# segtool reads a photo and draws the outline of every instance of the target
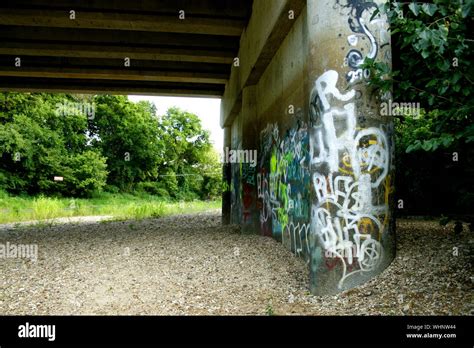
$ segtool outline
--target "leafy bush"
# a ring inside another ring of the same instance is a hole
[[[474,125],[472,121],[472,112],[474,108],[473,87],[474,82],[473,47],[474,41],[471,37],[473,0],[434,0],[429,3],[416,1],[384,3],[378,10],[388,15],[392,37],[393,72],[386,64],[369,59],[364,62],[364,68],[369,69],[371,78],[367,83],[384,94],[393,89],[393,99],[400,103],[419,102],[421,106],[421,114],[416,117],[405,115],[395,119],[396,133],[396,177],[397,197],[404,200],[404,209],[399,213],[436,215],[447,214],[469,214],[474,202],[474,160]]]
[[[120,192],[120,190],[117,186],[113,185],[106,184],[103,189],[104,191],[109,193],[116,194]]]
[[[169,198],[169,194],[162,182],[151,182],[147,181],[149,182],[142,182],[138,183],[135,187],[136,190],[140,192],[144,192],[153,195],[159,196],[165,198]]]
[[[75,156],[70,157],[69,160],[70,176],[65,178],[66,184],[70,193],[74,196],[82,196],[91,197],[94,192],[101,191],[105,185],[108,173],[107,170],[106,159],[94,151],[89,150]]]
[[[390,22],[394,60],[393,65],[393,72],[383,63],[366,60],[364,67],[371,69],[371,78],[369,83],[385,92],[393,87],[394,99],[401,102],[418,101],[428,116],[422,120],[429,120],[429,124],[425,125],[418,123],[423,129],[417,129],[417,136],[412,138],[404,149],[408,152],[419,150],[428,152],[435,151],[439,148],[463,148],[474,141],[474,124],[471,119],[474,108],[474,67],[472,63],[474,56],[473,45],[474,41],[471,37],[471,29],[473,25],[472,10],[474,6],[474,0],[435,0],[430,3],[413,1],[386,3],[380,7],[380,11],[386,13]]]

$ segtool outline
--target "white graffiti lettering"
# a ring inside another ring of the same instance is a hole
[[[330,70],[319,77],[315,84],[316,93],[321,103],[320,117],[310,136],[310,147],[311,163],[316,170],[311,177],[317,201],[312,207],[310,232],[315,234],[324,250],[342,261],[342,274],[338,286],[341,288],[348,277],[359,272],[367,272],[375,269],[380,261],[383,250],[377,238],[383,233],[383,226],[379,218],[388,214],[388,207],[384,204],[374,203],[373,190],[379,187],[387,175],[389,167],[389,154],[386,136],[381,129],[374,127],[356,130],[355,104],[351,99],[356,95],[354,90],[342,94],[337,88],[338,72]],[[341,107],[332,107],[328,94],[340,102],[347,102]],[[349,270],[355,263],[359,268]]]

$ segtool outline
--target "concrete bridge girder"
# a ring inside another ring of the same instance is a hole
[[[109,1],[105,0],[78,1],[72,0],[2,0],[0,4],[0,90],[30,92],[37,91],[124,94],[169,95],[213,97],[221,97],[230,73],[230,66],[238,50],[240,37],[250,15],[252,0],[233,1],[229,0],[138,0],[134,1],[120,0]]]

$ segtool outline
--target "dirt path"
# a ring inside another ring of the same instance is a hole
[[[315,297],[307,292],[308,274],[306,265],[271,238],[240,234],[236,227],[222,227],[218,212],[141,221],[86,223],[37,228],[20,228],[0,231],[0,243],[38,244],[38,259],[35,263],[28,259],[0,258],[0,314],[270,314],[395,314],[470,314],[472,299],[472,271],[469,253],[472,249],[467,231],[456,238],[433,222],[400,221],[398,230],[399,250],[397,258],[391,266],[378,277],[363,286],[335,296]],[[458,256],[453,256],[453,247],[458,247]]]

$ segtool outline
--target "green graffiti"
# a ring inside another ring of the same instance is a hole
[[[270,173],[273,174],[277,172],[277,156],[276,149],[273,149],[270,161]]]

